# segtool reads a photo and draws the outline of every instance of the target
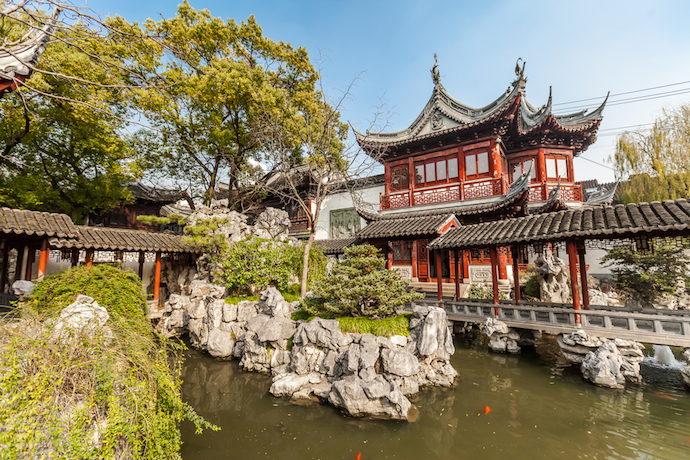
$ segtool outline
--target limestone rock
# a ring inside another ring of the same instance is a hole
[[[31,295],[35,286],[34,282],[22,280],[16,280],[12,285],[12,291],[14,295],[19,297],[20,301]]]
[[[503,334],[507,334],[509,330],[507,325],[501,321],[494,318],[487,318],[483,324],[481,324],[480,328],[484,334],[490,337],[495,333]]]
[[[535,259],[535,270],[540,287],[541,301],[550,302],[567,303],[570,297],[570,290],[568,286],[568,270],[564,261],[554,256],[549,248],[544,248],[544,251]]]
[[[383,367],[385,371],[396,376],[405,377],[413,376],[419,372],[419,362],[415,356],[403,349],[386,349],[381,352]]]
[[[406,336],[400,335],[395,335],[390,337],[390,339],[389,339],[391,343],[400,347],[404,347],[407,343],[408,339]]]
[[[288,239],[290,220],[287,212],[274,208],[268,207],[258,216],[254,223],[253,234],[256,237],[266,239],[271,239],[280,241],[284,241]]]
[[[680,370],[683,381],[685,386],[689,389],[690,389],[690,365],[683,365],[685,366],[681,366]]]
[[[583,376],[597,385],[617,389],[624,389],[625,379],[621,371],[623,360],[617,347],[613,342],[606,342],[594,352],[590,352],[585,358],[581,366]]]
[[[104,332],[108,336],[112,335],[111,330],[104,330],[104,327],[109,317],[107,310],[99,305],[93,298],[85,295],[79,295],[75,302],[64,308],[54,324],[51,339],[60,339],[68,337],[72,335],[84,334],[92,336],[98,331]]]
[[[225,331],[218,328],[209,330],[207,342],[207,350],[211,356],[219,358],[232,358],[232,353],[236,340],[232,332]]]
[[[519,353],[521,349],[518,343],[521,337],[519,333],[502,322],[494,318],[487,318],[481,326],[482,332],[489,337],[489,347],[492,351],[499,352]]]
[[[336,349],[342,346],[348,345],[353,340],[341,332],[338,320],[325,320],[316,316],[312,321],[303,323],[299,325],[293,339],[295,344],[301,344],[312,343],[323,348]]]
[[[372,416],[370,417],[400,420],[407,420],[411,404],[394,383],[388,382],[380,375],[370,382],[365,382],[357,376],[350,376],[333,383],[327,400],[350,416],[357,417]]]
[[[415,307],[415,316],[428,312],[424,318],[417,323],[415,328],[411,328],[411,336],[416,337],[417,347],[417,353],[422,356],[432,356],[447,359],[455,352],[454,347],[446,313],[442,308],[434,307]]]
[[[291,308],[289,303],[285,301],[281,293],[274,286],[269,286],[266,290],[262,292],[260,299],[257,305],[257,309],[262,313],[271,316],[280,316],[289,318],[291,314]]]

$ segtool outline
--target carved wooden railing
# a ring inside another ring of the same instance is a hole
[[[538,202],[547,200],[550,192],[557,186],[557,183],[538,183],[530,185],[529,200],[531,202]],[[562,201],[583,201],[582,187],[581,184],[560,184],[560,196]]]
[[[505,181],[501,178],[491,179],[471,182],[463,184],[463,195],[464,199],[482,198],[501,195],[508,191],[505,185]]]
[[[461,188],[459,184],[423,191],[415,191],[413,195],[413,205],[422,205],[439,203],[455,201],[459,201],[463,198],[461,194]]]

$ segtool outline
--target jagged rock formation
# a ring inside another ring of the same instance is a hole
[[[357,417],[366,416],[391,419],[409,420],[413,412],[406,395],[417,393],[422,386],[452,386],[457,374],[448,361],[454,349],[445,311],[435,307],[416,307],[410,325],[410,336],[377,337],[371,334],[341,333],[337,320],[326,320],[316,317],[310,322],[300,324],[293,338],[294,343],[289,364],[274,369],[274,382],[270,391],[277,396],[325,401],[339,408],[348,415]]]
[[[34,283],[30,281],[21,280],[17,280],[11,286],[13,294],[17,296],[20,301],[23,301],[31,295],[35,287]]]
[[[61,311],[60,315],[54,322],[51,336],[51,340],[62,340],[83,334],[88,336],[92,336],[97,332],[102,333],[107,337],[112,337],[112,332],[105,324],[109,318],[109,314],[105,308],[100,306],[93,298],[85,295],[79,295],[75,301]]]
[[[535,270],[540,287],[541,297],[541,301],[563,303],[568,302],[570,295],[570,290],[568,286],[568,272],[567,267],[564,261],[554,256],[549,248],[544,248],[543,252],[535,259]]]
[[[687,364],[680,368],[682,378],[685,385],[690,390],[690,348],[684,351],[683,356]]]
[[[535,342],[541,335],[540,331],[520,330],[509,327],[503,322],[494,318],[488,318],[480,326],[481,332],[489,338],[488,346],[492,351],[497,352],[520,353],[522,346],[534,346]]]
[[[274,208],[269,207],[264,210],[257,218],[254,223],[253,234],[256,237],[266,239],[272,239],[280,241],[286,241],[288,238],[290,222],[289,216],[287,212]]]
[[[563,354],[567,361],[573,364],[580,364],[584,377],[598,385],[613,388],[623,388],[626,381],[633,383],[641,383],[642,379],[640,375],[640,364],[644,358],[642,351],[643,345],[637,342],[618,339],[603,339],[591,336],[582,330],[570,334],[560,335],[556,338]]]

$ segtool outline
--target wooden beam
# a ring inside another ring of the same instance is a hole
[[[455,270],[455,299],[457,302],[460,298],[460,280],[462,276],[461,270],[462,270],[459,259],[460,255],[458,249],[454,249],[453,254],[454,254]]]
[[[568,239],[566,242],[566,246],[569,262],[569,267],[571,282],[571,293],[573,301],[573,306],[575,310],[581,310],[579,291],[577,277],[577,246],[576,241],[572,239]],[[579,314],[575,314],[575,321],[577,324],[581,324],[581,318]]]
[[[520,285],[520,281],[518,265],[519,246],[513,244],[511,254],[512,252],[513,265],[512,263],[513,268],[514,284],[514,290],[515,304],[519,306],[521,298]]]
[[[143,281],[143,272],[145,260],[145,252],[140,250],[139,255],[139,260],[138,274],[141,280]]]
[[[10,284],[10,288],[13,283],[21,279],[22,269],[24,265],[23,261],[24,257],[24,251],[22,246],[18,246],[15,248],[17,251],[17,258],[15,263],[14,276],[13,280]]]
[[[495,305],[499,304],[498,274],[498,256],[496,246],[490,246],[490,252],[491,270],[492,276],[493,298],[493,302]],[[498,309],[494,307],[494,315],[498,317]]]
[[[5,240],[2,251],[3,259],[2,266],[0,274],[0,293],[5,293],[5,287],[7,283],[8,276],[9,260],[10,248],[9,241]]]
[[[585,261],[585,248],[583,243],[578,246],[578,255],[580,271],[580,277],[582,285],[582,303],[585,310],[589,310],[589,297],[588,288],[587,273],[587,269]]]
[[[160,289],[161,267],[161,251],[156,252],[155,269],[154,292],[153,300],[158,302],[160,294]]]
[[[437,289],[438,293],[438,300],[443,300],[442,283],[442,278],[441,255],[441,250],[435,250],[434,252],[436,263],[435,262],[436,268]]]
[[[94,255],[95,250],[92,248],[86,250],[85,259],[85,266],[87,267],[91,267],[93,263]]]
[[[37,280],[42,281],[45,277],[47,264],[49,257],[48,238],[42,240],[41,244],[39,262],[38,270],[37,275]]]
[[[78,265],[79,261],[79,249],[77,248],[73,248],[71,252],[71,265],[72,267],[76,267]]]
[[[32,276],[33,264],[35,260],[35,254],[36,250],[35,247],[27,245],[26,249],[27,253],[26,262],[26,267],[24,279],[27,281],[31,281]]]

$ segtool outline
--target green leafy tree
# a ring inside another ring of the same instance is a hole
[[[686,254],[684,246],[675,246],[657,245],[652,252],[637,252],[630,248],[617,247],[612,249],[602,258],[603,266],[610,267],[617,282],[634,293],[645,304],[652,305],[655,300],[662,295],[667,294],[673,295],[680,287],[684,287],[690,281],[688,265],[690,261],[690,257]]]
[[[651,129],[623,133],[618,140],[616,152],[612,157],[617,179],[630,179],[629,183],[622,184],[621,197],[624,202],[656,201],[668,199],[685,198],[690,194],[690,135],[690,104],[686,104],[672,110],[665,111],[654,123]]]
[[[224,20],[212,16],[208,10],[194,10],[186,0],[179,7],[175,17],[156,22],[149,19],[145,25],[147,30],[161,39],[163,56],[157,63],[162,69],[159,74],[161,91],[139,91],[136,100],[160,136],[148,136],[147,144],[151,153],[160,155],[162,172],[207,205],[216,195],[222,181],[228,184],[231,206],[243,211],[243,197],[256,179],[256,170],[251,160],[261,160],[257,117],[265,108],[276,115],[282,109],[286,94],[292,96],[291,103],[305,105],[313,98],[316,74],[304,48],[293,48],[290,44],[267,39],[253,16],[238,25],[233,19]]]
[[[62,24],[54,30],[54,40],[49,44],[34,70],[34,75],[15,91],[0,101],[0,111],[3,121],[0,131],[0,203],[6,206],[47,210],[57,210],[70,214],[76,222],[92,211],[106,211],[133,199],[125,185],[141,176],[142,172],[136,150],[123,130],[131,108],[125,89],[140,85],[125,64],[134,67],[142,46],[147,49],[143,41],[129,40],[125,46],[116,36],[94,33],[83,22],[68,25]],[[25,11],[17,16],[5,16],[0,26],[4,46],[13,40],[20,40],[32,21],[46,16],[39,12]]]
[[[308,313],[316,315],[366,317],[377,319],[393,316],[399,308],[412,301],[424,297],[421,293],[407,291],[408,282],[402,279],[397,271],[384,269],[385,259],[376,247],[369,245],[357,245],[346,248],[344,259],[312,286],[313,297],[303,300],[303,307]]]

